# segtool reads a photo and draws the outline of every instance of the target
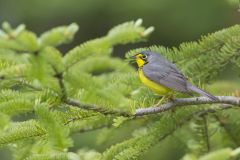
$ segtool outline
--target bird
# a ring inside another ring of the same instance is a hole
[[[210,99],[217,102],[218,98],[207,92],[195,86],[188,81],[186,77],[182,74],[180,70],[177,69],[176,65],[172,63],[166,59],[158,53],[150,51],[143,51],[137,53],[132,56],[131,55],[131,59],[135,61],[137,63],[138,69],[138,74],[141,81],[144,84],[149,88],[158,94],[158,95],[165,96],[167,95],[173,91],[184,93],[189,95],[193,95],[194,92],[200,94],[198,95],[204,96]]]

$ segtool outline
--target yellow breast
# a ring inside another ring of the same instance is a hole
[[[148,79],[144,74],[142,70],[142,68],[141,70],[139,67],[138,72],[140,79],[142,82],[143,83],[152,90],[160,95],[165,95],[171,91],[172,90],[168,88],[154,82]]]

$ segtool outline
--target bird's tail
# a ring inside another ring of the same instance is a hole
[[[197,93],[203,96],[207,97],[212,100],[215,101],[220,100],[218,98],[212,95],[211,94],[204,91],[190,84],[189,83],[188,88],[189,90]]]

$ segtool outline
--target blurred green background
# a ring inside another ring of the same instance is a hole
[[[14,26],[22,23],[26,24],[27,28],[39,34],[53,27],[68,24],[75,22],[80,26],[80,28],[73,43],[64,46],[61,50],[66,51],[74,46],[90,39],[102,36],[112,27],[126,21],[142,18],[145,26],[154,26],[155,30],[147,42],[125,46],[118,46],[114,51],[115,56],[119,56],[123,57],[126,51],[133,48],[147,46],[156,44],[170,47],[177,46],[182,42],[196,40],[200,38],[200,36],[240,23],[240,12],[238,12],[238,0],[150,0],[123,0],[119,1],[109,0],[50,0],[46,1],[42,0],[0,0],[0,22],[7,21]],[[96,145],[96,141],[101,141],[101,137],[96,137],[96,132],[91,132],[76,136],[74,144],[77,148],[84,147],[94,148],[99,151],[103,151],[113,143],[121,141],[129,136],[128,132],[133,126],[129,125],[118,134],[117,130],[115,135],[108,135],[108,142],[100,145]],[[158,153],[168,149],[168,146],[176,146],[176,150],[175,154],[166,153],[166,157],[173,159],[183,156],[178,154],[181,150],[181,146],[177,146],[178,142],[167,141],[154,147],[147,156],[151,155],[150,160],[159,159]],[[0,152],[1,158],[5,155],[9,155],[5,150]],[[7,157],[2,159],[10,159]]]
[[[119,1],[107,0],[50,0],[46,1],[42,0],[0,0],[0,21],[8,21],[15,26],[21,23],[25,23],[29,29],[39,34],[40,33],[52,27],[60,25],[69,24],[75,22],[79,24],[80,28],[75,40],[71,45],[67,45],[62,49],[65,51],[75,45],[90,39],[102,36],[113,26],[126,21],[142,18],[145,26],[149,26],[153,25],[155,27],[155,31],[147,43],[143,43],[126,48],[118,47],[115,53],[123,56],[124,52],[131,48],[146,46],[156,44],[160,44],[166,46],[175,46],[184,41],[190,41],[198,39],[201,35],[216,31],[240,22],[240,12],[238,12],[238,0],[177,0],[123,0]]]

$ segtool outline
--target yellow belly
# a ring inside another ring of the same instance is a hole
[[[146,77],[141,69],[139,69],[138,72],[140,79],[142,82],[143,83],[152,90],[160,95],[165,95],[171,91],[172,90],[166,87],[156,83],[150,80]]]

